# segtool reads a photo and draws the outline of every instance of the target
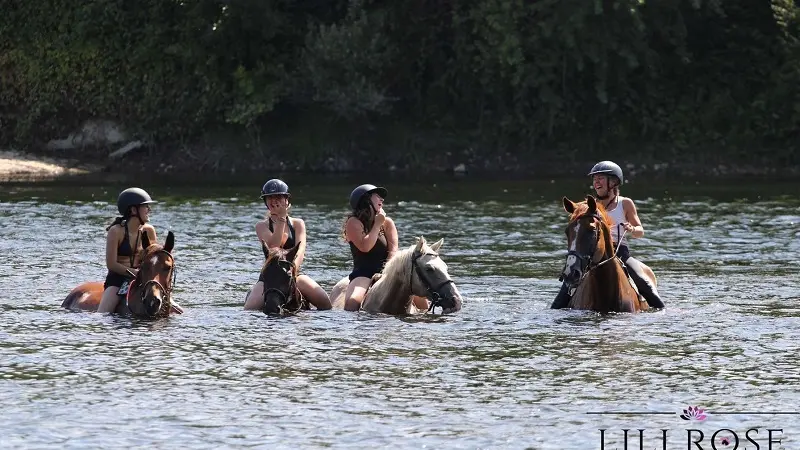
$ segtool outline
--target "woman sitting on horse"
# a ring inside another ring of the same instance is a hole
[[[652,285],[645,273],[641,262],[631,256],[628,244],[627,234],[634,238],[640,238],[644,236],[644,229],[639,217],[636,207],[632,199],[620,195],[620,188],[624,180],[623,172],[620,166],[611,161],[601,161],[594,165],[588,175],[592,177],[592,184],[598,200],[604,207],[608,215],[614,222],[611,232],[614,248],[618,248],[616,255],[628,267],[628,273],[642,296],[652,308],[664,308],[664,304],[658,293],[656,287]],[[564,308],[569,304],[570,298],[567,285],[564,283],[551,308]]]
[[[155,228],[148,223],[151,209],[150,205],[155,203],[147,192],[142,189],[133,187],[124,190],[119,194],[117,202],[118,210],[121,216],[116,218],[107,228],[106,251],[106,264],[108,269],[101,301],[98,307],[98,312],[114,312],[119,305],[119,298],[121,287],[127,289],[129,283],[135,276],[141,263],[139,254],[142,249],[141,233],[146,233],[150,242],[157,242]]]
[[[291,196],[288,185],[280,179],[271,179],[263,185],[260,196],[268,210],[265,218],[256,224],[255,229],[258,238],[262,241],[271,249],[279,248],[289,250],[299,243],[299,249],[293,262],[299,272],[303,261],[307,244],[307,238],[304,220],[288,216],[288,210],[291,205]],[[305,299],[319,310],[331,309],[331,304],[327,293],[312,279],[308,275],[302,274],[297,276],[296,283],[298,289]],[[247,297],[244,308],[248,310],[262,310],[264,301],[264,281],[258,281],[252,289]]]
[[[353,269],[348,278],[350,280],[345,293],[344,309],[350,311],[358,311],[372,282],[372,277],[382,271],[385,264],[398,251],[398,233],[394,221],[386,215],[383,206],[388,193],[387,189],[370,184],[364,184],[355,188],[350,194],[349,203],[351,210],[343,225],[342,236],[349,244],[353,261]],[[421,309],[428,309],[427,298],[414,297],[415,306]]]

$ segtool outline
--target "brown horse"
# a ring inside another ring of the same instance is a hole
[[[120,301],[115,313],[148,318],[165,317],[172,313],[182,314],[183,310],[171,297],[175,279],[174,257],[171,252],[174,246],[174,233],[170,231],[163,246],[157,243],[150,243],[146,233],[142,233],[142,263],[136,276],[130,283],[128,291],[124,297],[120,295]],[[104,290],[103,282],[87,282],[81,284],[72,290],[64,300],[60,306],[72,310],[97,311]]]
[[[259,278],[264,284],[263,303],[262,311],[268,315],[286,316],[294,314],[301,310],[306,310],[310,309],[308,301],[302,295],[296,285],[298,270],[294,261],[300,246],[300,242],[290,249],[286,250],[280,248],[268,249],[267,245],[262,241],[262,247],[266,260],[262,267]]]
[[[462,297],[455,283],[448,273],[448,266],[440,257],[438,251],[443,243],[443,238],[429,246],[424,237],[419,237],[416,244],[399,251],[387,262],[381,273],[373,276],[373,283],[367,292],[361,305],[361,310],[373,313],[381,313],[393,315],[414,314],[424,312],[417,309],[412,302],[412,295],[428,298],[431,312],[436,307],[442,307],[442,314],[454,313],[462,308]],[[330,296],[333,307],[343,309],[345,292],[350,279],[346,276],[334,286]]]
[[[566,229],[568,250],[565,267],[562,276],[571,292],[570,308],[595,311],[603,313],[614,312],[636,312],[649,309],[648,304],[639,294],[633,282],[628,276],[620,259],[616,257],[613,246],[610,228],[613,224],[609,218],[602,204],[597,203],[594,196],[588,195],[585,202],[575,203],[564,196],[563,203],[565,211],[571,215]]]

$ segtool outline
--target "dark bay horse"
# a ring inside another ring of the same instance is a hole
[[[568,249],[565,267],[562,276],[572,294],[569,307],[574,309],[591,310],[603,313],[614,312],[637,312],[649,309],[648,304],[639,294],[634,284],[625,271],[622,261],[616,257],[610,230],[613,224],[602,205],[597,202],[593,196],[589,195],[584,202],[574,203],[566,197],[562,198],[565,211],[571,215],[566,230]]]
[[[262,247],[266,260],[262,267],[259,278],[264,283],[263,304],[262,311],[268,315],[286,316],[295,314],[301,310],[306,310],[310,309],[308,301],[302,295],[296,285],[298,271],[295,261],[300,246],[300,242],[290,249],[286,250],[279,248],[269,249],[262,240]]]
[[[423,237],[419,237],[416,244],[397,252],[386,264],[382,272],[373,277],[374,282],[368,290],[361,305],[361,310],[376,313],[383,313],[392,315],[413,314],[423,312],[417,309],[412,302],[412,295],[426,297],[431,305],[431,310],[438,306],[442,308],[442,314],[457,312],[462,308],[462,296],[449,274],[447,265],[437,253],[443,243],[443,238],[429,246]],[[343,309],[344,297],[349,281],[347,276],[335,285],[330,296],[333,307]]]
[[[126,295],[121,298],[115,313],[147,318],[165,317],[173,313],[181,314],[183,310],[171,297],[175,279],[174,257],[171,253],[174,247],[174,233],[170,231],[163,246],[157,243],[150,243],[146,233],[142,233],[142,251],[141,265],[135,278],[130,282],[130,286]],[[72,310],[97,311],[104,290],[102,282],[85,282],[73,289],[64,300],[60,306]]]

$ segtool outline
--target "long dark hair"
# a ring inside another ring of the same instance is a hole
[[[356,209],[350,212],[344,219],[341,231],[341,236],[343,240],[348,241],[346,233],[346,225],[348,220],[352,217],[357,218],[362,225],[365,234],[369,232],[373,225],[376,212],[370,200],[370,196],[364,195],[359,201]]]
[[[116,225],[120,225],[124,222],[127,222],[130,218],[131,216],[130,211],[130,207],[129,207],[124,216],[119,216],[114,219],[106,228],[106,231],[111,230],[109,229]]]

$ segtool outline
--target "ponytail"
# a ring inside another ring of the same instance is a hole
[[[128,219],[127,218],[120,216],[118,217],[116,217],[113,222],[109,225],[107,226],[106,231],[110,230],[113,226],[122,224],[124,222]]]

